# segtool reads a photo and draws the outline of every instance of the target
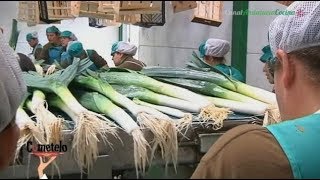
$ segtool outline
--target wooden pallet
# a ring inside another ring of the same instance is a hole
[[[173,9],[173,12],[176,13],[188,10],[193,9],[197,7],[197,2],[195,1],[171,1]]]
[[[116,13],[115,18],[115,22],[127,24],[134,24],[141,21],[141,17],[140,14],[128,15],[117,15]]]
[[[114,1],[114,6],[116,13],[116,14],[123,15],[144,14],[154,14],[161,13],[161,9],[162,1]]]
[[[117,22],[114,20],[106,20],[108,19],[104,20],[102,24],[105,26],[113,26],[120,27],[122,23],[118,22]]]
[[[19,1],[19,7],[18,16],[18,20],[23,22],[27,22],[28,27],[29,26],[33,26],[37,24],[39,24],[40,20],[39,15],[38,1]]]
[[[165,1],[162,1],[161,13],[155,14],[142,14],[140,15],[141,17],[140,21],[134,24],[135,25],[142,27],[149,28],[153,26],[163,26],[165,23]]]
[[[104,12],[100,11],[100,1],[79,1],[75,8],[79,11],[78,12],[79,17],[88,17],[92,18],[105,19],[114,20],[115,11]]]
[[[74,6],[79,2],[77,1],[37,1],[39,2],[40,20],[44,21],[49,23],[53,21],[57,21],[65,19],[69,19],[74,18],[78,16],[77,11],[75,11]]]
[[[120,27],[121,25],[121,23],[117,22],[114,20],[103,19],[95,18],[90,18],[89,16],[89,26],[91,27],[100,28],[104,27],[113,26]]]
[[[98,11],[101,12],[111,13],[115,13],[115,8],[116,2],[114,1],[98,1],[99,3]]]
[[[195,8],[194,13],[192,20],[192,22],[204,24],[217,27],[221,25],[222,21],[222,16],[223,2],[221,1],[197,1],[197,8]]]
[[[277,2],[283,5],[287,6],[291,5],[294,1],[274,1]]]

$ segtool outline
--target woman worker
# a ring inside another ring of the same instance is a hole
[[[226,61],[224,56],[228,53],[230,49],[230,45],[229,42],[221,39],[217,39],[211,38],[199,46],[200,57],[208,64],[214,67],[233,78],[242,82],[244,82],[244,78],[240,71],[236,69],[233,67],[226,65],[225,62]]]

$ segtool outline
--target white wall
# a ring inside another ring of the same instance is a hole
[[[247,56],[247,64],[246,79],[247,83],[255,86],[263,88],[268,90],[272,90],[272,87],[267,80],[265,75],[262,70],[264,65],[259,59],[262,54],[261,49],[269,43],[267,37],[269,25],[273,20],[276,16],[265,15],[261,16],[256,15],[256,16],[250,15],[252,16],[248,16],[248,33]],[[277,9],[283,10],[287,7],[273,1],[249,1],[249,10],[251,11],[256,10],[273,11]]]
[[[35,26],[27,27],[26,23],[22,22],[18,22],[18,29],[20,32],[16,48],[16,52],[20,52],[26,54],[30,53],[32,50],[28,44],[25,38],[26,34],[34,30],[38,32],[39,36],[39,40],[42,45],[44,45],[48,42],[46,36],[45,31],[47,27],[54,25],[58,27],[60,31],[69,30],[73,32],[77,37],[80,42],[82,42],[85,49],[95,49],[100,55],[106,59],[109,66],[114,66],[112,59],[110,55],[112,43],[118,40],[118,27],[93,28],[88,25],[88,18],[77,18],[72,20],[64,20],[59,24],[42,24]],[[0,27],[4,27],[5,34],[8,40],[10,36],[11,30],[12,19],[17,18],[18,14],[18,1],[12,2],[2,1],[4,2],[0,2]]]
[[[209,26],[191,22],[192,14],[193,16],[192,10],[185,11],[174,14],[170,1],[166,1],[166,22],[164,26],[154,26],[150,28],[139,28],[139,59],[145,62],[149,66],[156,65],[165,66],[184,67],[189,60],[193,50],[197,50],[200,43],[209,38],[220,38],[225,39],[231,42],[232,22],[232,15],[223,15],[223,23],[218,27]],[[232,10],[232,2],[224,1],[224,10]],[[231,50],[226,57],[228,64],[230,61]]]
[[[3,28],[4,32],[4,35],[7,41],[9,41],[11,33],[12,23],[12,19],[17,18],[18,14],[18,1],[0,1],[0,27]]]

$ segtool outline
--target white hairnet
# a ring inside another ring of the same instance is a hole
[[[137,51],[137,47],[135,45],[125,42],[119,42],[118,45],[118,47],[116,51],[120,53],[126,54],[134,56],[135,55]]]
[[[15,116],[17,109],[22,101],[24,95],[26,91],[26,87],[25,83],[22,78],[22,73],[20,67],[13,50],[3,38],[4,38],[2,34],[0,34],[0,102],[2,103],[0,107],[0,131],[1,133],[6,126],[12,121]]]
[[[230,48],[230,43],[228,41],[220,39],[215,39],[211,38],[207,40],[204,47],[205,49],[205,55],[210,56],[219,57],[223,57],[229,52]]]
[[[320,45],[320,2],[316,1],[295,1],[285,10],[292,12],[294,11],[293,15],[280,15],[270,24],[269,29],[269,41],[272,52],[275,57],[276,49],[281,49],[288,53],[292,51],[314,46]]]

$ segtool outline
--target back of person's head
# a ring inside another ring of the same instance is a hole
[[[279,68],[281,65],[279,58],[281,59],[285,57],[295,60],[302,64],[305,69],[305,74],[311,81],[320,85],[320,14],[320,2],[316,1],[296,1],[287,8],[287,11],[291,11],[296,13],[293,15],[281,15],[276,18],[270,25],[269,30],[269,35],[271,51],[275,57],[275,70]],[[279,52],[285,52],[285,56]]]
[[[0,101],[2,104],[0,107],[0,142],[3,144],[0,149],[0,169],[5,168],[11,161],[15,152],[17,142],[19,135],[19,131],[17,131],[17,126],[15,126],[15,117],[17,110],[23,99],[26,92],[26,85],[22,78],[22,73],[17,60],[15,54],[13,50],[3,38],[2,34],[0,34]]]
[[[68,44],[67,48],[67,52],[68,52],[70,56],[75,57],[79,57],[83,51],[84,49],[82,43],[78,41],[70,41]]]
[[[115,52],[120,53],[127,55],[132,56],[134,56],[135,55],[137,51],[137,47],[134,45],[127,42],[119,41],[120,42],[116,42],[112,45],[111,52],[111,56],[113,56]]]
[[[17,53],[17,57],[21,70],[26,72],[31,71],[36,71],[36,69],[33,62],[32,61],[29,57],[24,54],[20,53]]]

